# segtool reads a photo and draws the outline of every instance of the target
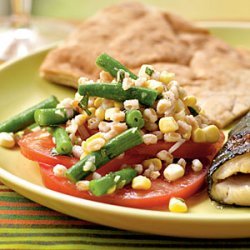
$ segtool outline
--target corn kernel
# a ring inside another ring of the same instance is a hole
[[[158,140],[162,140],[163,138],[163,133],[161,131],[157,130],[158,131],[153,131],[152,134],[156,135]]]
[[[159,80],[163,83],[167,84],[174,79],[175,75],[175,74],[170,72],[164,71],[162,71],[160,75],[160,76]]]
[[[165,133],[164,136],[164,141],[167,142],[176,142],[180,140],[181,139],[181,135],[179,133],[175,132],[168,132],[170,133]]]
[[[147,168],[151,165],[155,166],[154,167],[154,170],[158,170],[157,171],[161,170],[162,166],[162,163],[160,159],[156,158],[151,158],[153,159],[148,159],[143,161],[142,163],[145,168]]]
[[[94,107],[97,108],[98,108],[102,105],[104,98],[97,97],[94,102]]]
[[[112,123],[101,121],[98,126],[99,131],[102,132],[107,132],[111,130],[111,127]]]
[[[112,130],[116,132],[118,134],[122,133],[123,132],[128,128],[126,124],[127,123],[114,122],[112,128]]]
[[[160,172],[158,171],[151,171],[149,175],[149,177],[151,180],[155,180],[160,176]]]
[[[169,202],[169,211],[171,212],[184,213],[188,211],[188,208],[184,200],[179,198],[172,197]]]
[[[157,136],[153,134],[146,134],[142,136],[143,140],[143,142],[147,145],[152,144],[156,144],[157,142]]]
[[[143,118],[147,121],[153,123],[155,123],[156,122],[158,118],[156,112],[153,108],[146,108],[143,112]]]
[[[186,114],[185,110],[182,110],[174,114],[175,121],[176,120],[185,120],[186,116]]]
[[[144,125],[144,128],[149,131],[151,132],[156,131],[159,129],[157,123],[154,123],[146,121]]]
[[[206,142],[206,135],[204,131],[200,128],[195,129],[192,133],[192,139],[194,142],[203,143],[201,142]]]
[[[202,162],[198,159],[194,159],[192,162],[191,168],[192,168],[194,172],[198,172],[202,170],[203,166]]]
[[[111,194],[115,192],[116,190],[116,185],[112,186],[112,187],[108,189],[107,194]]]
[[[177,123],[174,119],[173,117],[164,117],[159,120],[159,128],[162,133],[174,132],[174,131],[178,130],[179,127]]]
[[[208,126],[203,128],[202,130],[204,131],[206,139],[206,143],[207,142],[213,143],[218,141],[220,137],[220,132],[218,128],[214,125],[210,125]]]
[[[162,93],[164,91],[164,87],[162,83],[158,81],[154,80],[149,80],[147,81],[148,85],[148,88],[152,89],[158,92],[158,93]]]
[[[171,163],[173,164],[168,165],[165,169],[163,173],[164,176],[169,182],[174,181],[184,176],[185,172],[184,168],[178,164],[177,164]]]
[[[124,101],[124,108],[127,110],[134,110],[139,109],[139,101],[136,99],[131,99],[133,100],[128,100]]]
[[[144,64],[145,65],[142,65],[138,73],[139,78],[144,77],[142,78],[150,79],[150,74],[149,76],[146,72],[147,67],[148,68],[152,70],[154,70],[153,66]]]
[[[132,181],[132,188],[138,190],[147,190],[151,188],[151,183],[150,179],[144,176],[140,175],[138,176],[136,176]]]
[[[166,164],[171,164],[173,161],[173,155],[171,154],[166,150],[162,150],[158,152],[156,156],[161,160],[166,162]]]
[[[83,151],[82,147],[78,145],[74,145],[72,149],[72,154],[75,156],[73,157],[80,158],[83,153]]]
[[[62,177],[64,176],[67,169],[64,165],[58,164],[53,167],[53,171],[54,175],[58,177]]]
[[[95,113],[96,109],[95,107],[90,107],[89,110],[91,113],[92,114],[88,117],[93,117]]]
[[[81,181],[76,182],[76,186],[77,190],[81,191],[85,191],[89,190],[89,181],[85,180],[81,180]]]
[[[104,108],[100,106],[100,107],[97,108],[95,112],[95,116],[101,121],[103,121],[105,117],[105,112]]]
[[[135,165],[134,166],[135,171],[136,170],[138,174],[142,174],[143,170],[143,165],[141,164],[137,164]]]
[[[82,147],[85,152],[85,150],[89,152],[95,151],[100,149],[99,147],[101,146],[101,147],[107,142],[104,139],[104,138],[103,134],[99,132],[100,133],[97,133],[88,138],[87,140],[82,143]],[[96,142],[99,145],[95,145]],[[101,139],[103,141],[98,141]],[[99,149],[97,149],[95,148],[99,148]],[[96,150],[92,150],[94,149],[96,149]]]
[[[192,107],[196,105],[197,101],[197,99],[193,96],[186,96],[184,99],[184,104],[187,106]]]
[[[180,158],[177,163],[178,164],[184,168],[186,167],[186,163],[187,164],[185,159],[181,158]]]
[[[114,107],[119,109],[119,110],[123,109],[123,104],[120,102],[114,102]]]
[[[102,148],[105,144],[106,142],[104,138],[98,138],[91,140],[92,141],[86,143],[86,150],[89,152],[97,151]]]
[[[89,129],[94,129],[98,128],[100,121],[97,117],[93,117],[91,118],[87,121],[87,125]]]
[[[97,173],[99,172],[94,172],[92,175],[92,179],[95,180],[100,179],[102,177],[101,174]]]
[[[0,146],[7,148],[13,148],[15,146],[15,142],[13,133],[1,132],[0,135]]]
[[[175,105],[175,111],[176,113],[181,111],[184,110],[185,110],[185,106],[182,100],[178,99]]]
[[[161,115],[165,113],[171,106],[171,101],[166,99],[160,99],[157,104],[156,111],[157,109],[157,113]]]

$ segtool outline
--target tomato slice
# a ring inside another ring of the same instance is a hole
[[[62,164],[66,166],[67,167],[69,167],[75,164],[75,163],[80,160],[74,157],[58,155],[54,155],[50,152],[55,146],[55,145],[49,132],[47,132],[40,130],[42,131],[39,131],[33,132],[24,136],[18,143],[20,147],[21,151],[22,154],[29,159],[34,161],[41,162],[48,164],[56,165],[57,164]]]
[[[26,135],[19,141],[19,145],[21,149],[22,154],[29,159],[35,161],[45,163],[50,165],[61,164],[65,165],[67,167],[74,165],[79,159],[74,157],[66,156],[60,156],[52,155],[51,150],[56,146],[53,142],[52,137],[48,132],[41,131],[37,131]],[[140,162],[146,158],[153,157],[162,149],[168,150],[174,143],[167,143],[163,141],[160,141],[156,144],[149,145],[143,144],[135,147],[127,151],[124,158],[120,160],[118,159],[114,159],[111,164],[108,164],[110,171],[117,169],[112,165],[118,165],[118,169],[122,164],[135,164]],[[191,141],[186,142],[179,147],[173,154],[175,158],[187,158],[191,159],[198,158],[204,158],[213,157],[217,153],[219,148],[221,147],[224,140],[224,136],[222,133],[220,140],[216,143],[213,144],[209,143],[195,143]]]
[[[183,198],[189,197],[198,191],[204,182],[210,160],[203,160],[204,169],[198,173],[194,173],[188,166],[185,176],[176,181],[170,183],[162,179],[158,179],[152,182],[152,186],[150,190],[146,191],[139,191],[126,187],[115,192],[115,194],[96,197],[87,192],[77,190],[75,185],[65,178],[57,177],[53,174],[52,168],[57,164],[62,164],[69,168],[79,160],[75,157],[63,156],[56,156],[51,154],[51,149],[56,145],[53,143],[52,136],[47,132],[41,131],[37,131],[23,137],[19,142],[22,154],[32,160],[39,162],[42,176],[45,186],[53,190],[67,194],[79,197],[102,202],[124,206],[142,208],[149,208],[167,205],[169,200],[172,196]],[[153,156],[162,149],[168,150],[173,144],[172,143],[158,142],[157,144],[151,145],[142,144],[126,152],[124,157],[114,159],[97,171],[103,175],[111,171],[115,171],[120,168],[122,164],[134,164],[142,162],[145,159]],[[177,150],[172,154],[176,157],[193,158],[213,157],[221,146],[224,140],[222,135],[220,141],[214,144],[186,142]]]
[[[197,173],[192,171],[189,166],[186,167],[186,171],[185,176],[175,181],[170,183],[162,179],[159,179],[152,181],[152,186],[150,190],[145,191],[139,190],[135,190],[128,186],[122,189],[118,190],[112,195],[106,195],[99,197],[93,196],[87,191],[81,191],[77,190],[75,185],[66,178],[62,177],[58,177],[54,175],[52,170],[53,166],[40,163],[40,168],[43,181],[46,187],[55,191],[82,198],[106,203],[111,204],[129,207],[140,208],[156,208],[167,206],[168,202],[171,197],[177,197],[185,199],[191,196],[199,190],[204,182],[207,171],[209,166],[209,162],[207,159],[203,159],[203,170]]]

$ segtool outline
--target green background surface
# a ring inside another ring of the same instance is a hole
[[[210,19],[219,20],[246,20],[250,21],[250,0],[140,0],[142,2],[158,6],[163,9],[173,11],[185,17],[196,20],[206,20]],[[62,17],[72,19],[81,19],[90,16],[98,10],[106,6],[116,3],[123,2],[119,0],[58,0],[34,0],[33,13],[36,15],[40,15],[54,17]]]

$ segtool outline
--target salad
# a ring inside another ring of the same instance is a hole
[[[199,107],[195,96],[189,96],[174,78],[174,74],[166,71],[159,72],[150,65],[142,65],[137,76],[118,61],[106,54],[101,54],[96,61],[97,66],[103,69],[98,80],[94,81],[83,77],[79,79],[79,86],[74,98],[67,98],[59,102],[56,97],[52,96],[45,100],[0,124],[0,145],[11,148],[18,144],[23,155],[29,159],[39,163],[42,178],[45,186],[53,190],[81,198],[129,207],[144,208],[168,207],[171,212],[186,212],[188,208],[184,200],[198,192],[203,185],[212,159],[221,147],[224,140],[223,133],[207,119],[204,113]]]

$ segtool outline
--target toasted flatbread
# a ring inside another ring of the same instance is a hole
[[[109,54],[136,72],[142,64],[152,64],[158,69],[164,69],[176,73],[177,80],[185,87],[188,93],[197,96],[199,103],[211,120],[221,127],[226,126],[235,119],[247,112],[250,108],[249,90],[250,84],[250,54],[246,51],[240,51],[231,47],[224,42],[210,35],[208,30],[199,27],[173,14],[140,3],[130,2],[123,3],[106,8],[82,23],[69,37],[63,44],[49,53],[42,64],[40,71],[44,78],[57,83],[77,87],[77,79],[82,76],[97,80],[100,71],[95,64],[96,57],[104,52]]]

